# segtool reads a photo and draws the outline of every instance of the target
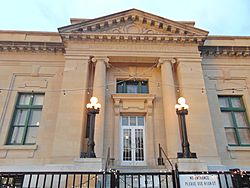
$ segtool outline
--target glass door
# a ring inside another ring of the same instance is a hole
[[[122,142],[121,140],[122,146],[121,145],[122,150],[121,155],[122,161],[122,165],[145,165],[145,129],[144,131],[145,124],[145,120],[144,116],[121,116],[121,136]]]

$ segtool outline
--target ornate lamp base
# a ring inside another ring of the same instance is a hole
[[[189,152],[191,153],[187,156],[183,156],[185,155],[181,152],[178,152],[177,154],[177,158],[197,158],[197,157],[196,153],[195,153]]]
[[[96,156],[94,152],[89,153],[87,152],[81,152],[80,157],[81,158],[96,158]]]

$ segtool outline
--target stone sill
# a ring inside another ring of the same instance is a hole
[[[250,151],[250,146],[227,146],[227,150],[230,151]]]
[[[125,99],[129,100],[130,98],[130,100],[139,99],[149,99],[153,100],[155,97],[154,95],[150,94],[140,94],[128,93],[130,94],[126,93],[121,93],[117,94],[112,94],[112,98],[115,99]]]
[[[5,145],[1,147],[0,146],[0,150],[36,150],[38,147],[38,145],[34,144],[36,145]]]

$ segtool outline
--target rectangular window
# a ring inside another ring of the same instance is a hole
[[[229,145],[234,145],[239,146],[250,145],[250,129],[248,119],[246,114],[246,110],[244,106],[243,101],[241,96],[219,96],[220,109],[221,109],[223,121],[223,126],[224,126],[227,139]]]
[[[146,80],[117,80],[117,93],[146,93],[150,92],[148,90],[148,81]]]
[[[44,94],[38,93],[20,93],[16,104],[14,114],[13,116],[8,138],[7,144],[16,145],[22,145],[35,144],[37,135],[38,128],[40,124],[40,120],[42,108],[43,106]]]

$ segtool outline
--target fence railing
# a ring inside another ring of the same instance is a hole
[[[103,188],[110,184],[109,180],[110,178],[110,173],[96,172],[17,172],[7,172],[1,173],[0,171],[0,187],[17,188],[72,188],[95,187]]]
[[[214,177],[214,180],[217,187],[222,188],[250,188],[250,182],[249,180],[250,176],[250,172],[238,173],[237,171],[233,172],[221,172],[177,172],[155,172],[121,173],[116,170],[111,170],[107,172],[103,171],[104,172],[0,172],[0,187],[3,188],[69,188],[181,188],[186,186],[183,183],[183,179],[192,177],[199,178]],[[193,181],[197,183],[197,186],[192,187],[199,187],[198,185],[205,185],[210,183],[205,181]],[[213,185],[213,180],[209,182]]]

